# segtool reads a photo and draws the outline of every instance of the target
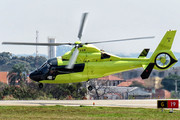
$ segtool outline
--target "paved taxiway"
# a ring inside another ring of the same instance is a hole
[[[78,106],[82,105],[87,106],[93,106],[93,103],[95,103],[95,106],[103,106],[120,107],[133,107],[150,108],[157,108],[157,100],[155,99],[139,100],[135,99],[137,100],[0,100],[0,106],[52,106],[56,105],[73,106]]]
[[[82,105],[87,106],[93,106],[93,103],[95,103],[95,106],[104,106],[121,107],[133,107],[150,108],[157,108],[157,100],[153,99],[154,100],[148,99],[146,100],[16,100],[1,100],[0,102],[0,106],[52,106],[56,105],[73,106],[78,106]]]

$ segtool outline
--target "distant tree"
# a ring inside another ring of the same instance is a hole
[[[4,57],[0,56],[0,65],[2,65],[8,62],[10,60],[6,57]]]
[[[18,56],[12,56],[12,60],[14,60],[18,59]]]
[[[76,99],[82,99],[82,97],[84,97],[87,91],[83,88],[81,90],[80,88],[82,85],[82,83],[74,83],[70,84],[59,84],[59,85],[55,87],[50,90],[50,94],[52,94],[54,98],[59,99],[63,99],[70,95],[71,96]]]
[[[135,87],[146,88],[143,84],[137,81],[133,81],[131,85],[128,87]]]
[[[2,91],[7,85],[8,87],[8,85],[2,82],[0,82],[0,91]]]
[[[1,53],[0,54],[0,65],[2,65],[8,62],[8,60],[9,62],[12,56],[12,54],[8,52],[3,52]]]
[[[59,84],[58,86],[52,89],[51,89],[50,93],[52,94],[54,98],[58,99],[62,99],[68,95],[70,95],[70,90],[68,90],[68,88],[69,84]]]
[[[7,52],[4,52],[0,53],[0,70],[3,71],[10,71],[10,70],[12,67],[13,66],[16,64],[20,64],[20,63],[25,65],[29,71],[32,71],[36,69],[36,67],[38,67],[42,65],[47,59],[45,57],[41,56],[33,57],[35,56],[26,56],[28,57],[22,56],[20,57],[12,55],[12,53]]]
[[[37,63],[38,67],[42,65],[47,59],[45,57],[41,56],[38,56],[34,58],[37,59]],[[36,63],[36,62],[35,61],[35,63]]]
[[[26,59],[26,65],[28,62],[29,66],[28,69],[31,71],[36,69],[36,67],[38,67],[42,65],[46,60],[47,62],[47,59],[45,57],[41,56],[33,57],[35,56],[30,56],[26,57],[25,61]],[[36,62],[37,62],[37,63],[36,64]]]
[[[15,85],[16,83],[16,77],[17,73],[8,73],[7,77],[9,81],[8,80],[9,84],[10,85]]]
[[[26,79],[25,77],[23,80],[22,75],[23,77],[23,73],[24,71],[27,75],[29,71],[28,70],[25,66],[25,65],[20,63],[19,65],[17,64],[15,64],[9,72],[7,76],[8,78],[12,78],[10,80],[10,84],[14,85],[14,82],[16,79],[20,79],[20,82],[27,80]],[[12,74],[14,73],[16,73],[13,77]],[[12,81],[13,83],[11,83]]]
[[[76,98],[80,97],[79,91],[82,90],[79,88],[83,85],[82,84],[81,82],[77,83],[73,83],[74,86],[76,86],[76,92],[75,90],[76,94]]]
[[[175,90],[175,80],[180,80],[180,76],[173,74],[169,76],[164,78],[165,79],[162,79],[161,83],[163,86],[163,88],[169,91]],[[179,92],[180,88],[180,82],[177,82],[177,89]]]
[[[87,89],[86,88],[82,88],[79,92],[80,96],[82,96],[82,97],[86,95],[87,93]]]
[[[0,52],[0,56],[5,57],[7,57],[9,60],[12,56],[12,53],[8,52],[2,52],[1,54]]]
[[[39,97],[40,96],[44,96],[45,92],[44,94],[43,91],[39,91],[35,89],[33,89],[29,87],[25,86],[21,87],[11,86],[7,86],[3,89],[4,90],[0,92],[0,94],[1,100],[3,96],[8,96],[8,95],[12,96],[17,99],[22,100],[35,99]]]
[[[77,98],[75,99],[81,98],[85,96],[87,92],[87,89],[86,88],[82,88],[82,84],[83,86],[82,82],[78,82],[80,83],[74,83],[71,85],[75,86],[76,90],[75,88],[75,91],[72,92],[72,97]]]

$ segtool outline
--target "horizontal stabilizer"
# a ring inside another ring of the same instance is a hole
[[[141,53],[138,58],[145,58],[147,55],[149,51],[149,49],[144,49]]]

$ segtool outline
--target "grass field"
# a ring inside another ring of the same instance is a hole
[[[169,110],[164,110],[164,112],[161,112],[161,109],[154,109],[136,108],[132,108],[112,107],[87,107],[83,106],[77,107],[70,107],[62,106],[56,105],[58,106],[0,106],[0,119],[11,119],[15,120],[16,119],[20,120],[31,119],[35,120],[38,119],[60,119],[64,120],[70,119],[74,120],[75,119],[82,120],[86,119],[91,120],[101,119],[106,120],[120,119],[125,120],[155,120],[163,120],[174,119],[179,120],[180,118],[180,111],[174,111],[174,113],[169,113]]]

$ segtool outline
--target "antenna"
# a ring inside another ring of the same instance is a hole
[[[38,68],[38,58],[37,60],[38,53],[37,44],[36,47],[36,68]],[[38,43],[38,35],[39,31],[37,29],[36,34],[36,43]]]

